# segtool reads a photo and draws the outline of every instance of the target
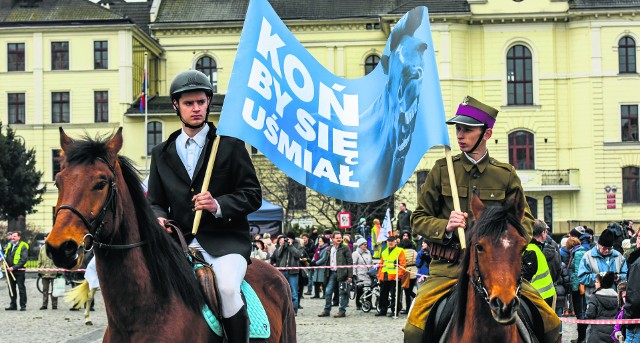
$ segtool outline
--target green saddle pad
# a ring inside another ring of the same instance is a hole
[[[241,290],[246,300],[250,323],[249,332],[250,330],[250,338],[260,338],[265,339],[270,337],[270,325],[265,311],[260,300],[254,290],[244,279],[241,285]],[[207,305],[205,305],[202,312],[207,323],[214,333],[219,336],[222,336],[222,328],[220,323],[214,315]]]

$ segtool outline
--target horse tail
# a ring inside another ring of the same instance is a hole
[[[90,288],[89,289],[89,284],[87,280],[84,281],[65,294],[64,298],[67,303],[71,303],[75,308],[80,308],[88,301]]]

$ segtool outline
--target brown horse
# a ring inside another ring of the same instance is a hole
[[[205,302],[198,285],[192,268],[177,244],[158,223],[144,196],[138,174],[128,159],[118,155],[122,145],[121,129],[110,139],[94,139],[72,140],[60,129],[60,140],[64,158],[61,171],[55,177],[59,193],[54,226],[46,241],[47,249],[56,265],[63,268],[77,268],[81,263],[85,249],[95,248],[96,266],[103,293],[108,321],[104,342],[161,342],[165,341],[222,342],[222,338],[215,335],[206,323],[201,312]],[[271,334],[267,342],[296,342],[296,326],[289,285],[281,273],[266,263],[254,259],[247,270],[246,278],[258,295],[269,318]]]
[[[472,201],[472,211],[476,221],[472,229],[468,232],[467,247],[458,284],[458,294],[457,305],[446,342],[523,342],[515,323],[520,302],[521,270],[522,253],[526,247],[525,230],[521,224],[524,214],[524,195],[518,191],[513,201],[505,206],[485,207],[479,198],[474,194]]]

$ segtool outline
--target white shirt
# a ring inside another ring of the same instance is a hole
[[[470,155],[465,152],[464,153],[464,154],[469,160],[471,162],[474,164],[478,164],[481,160],[482,161],[485,156],[487,156],[488,152],[488,150],[486,150],[482,157],[481,157],[477,160],[473,159]]]
[[[177,153],[186,169],[191,180],[193,180],[193,176],[200,156],[204,149],[206,142],[206,138],[209,131],[209,126],[205,124],[202,129],[193,137],[189,137],[186,133],[183,127],[181,134],[176,139],[176,147]],[[220,218],[222,216],[220,206],[216,199],[214,199],[217,209],[215,213],[213,213],[216,218]]]
[[[331,247],[330,256],[330,266],[332,271],[337,271],[337,248],[334,246]]]
[[[193,179],[193,175],[199,158],[205,146],[207,134],[209,131],[208,125],[204,125],[203,129],[198,132],[194,137],[189,137],[183,129],[180,135],[176,139],[176,147],[177,153],[181,160],[191,179]]]

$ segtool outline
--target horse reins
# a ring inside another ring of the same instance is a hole
[[[55,217],[57,218],[59,211],[65,209],[69,210],[81,219],[86,228],[90,232],[83,237],[83,247],[86,253],[94,248],[94,245],[101,249],[126,250],[144,245],[147,241],[141,241],[129,244],[118,244],[120,245],[103,243],[99,241],[100,234],[106,223],[104,220],[109,209],[112,209],[113,219],[115,219],[115,215],[117,192],[115,178],[116,180],[116,173],[114,168],[103,158],[97,157],[96,160],[100,161],[107,165],[113,175],[113,179],[110,183],[107,196],[98,214],[93,220],[89,220],[77,209],[70,205],[62,205],[56,210]],[[87,237],[91,243],[89,244],[85,244]],[[91,246],[88,250],[86,245]]]

